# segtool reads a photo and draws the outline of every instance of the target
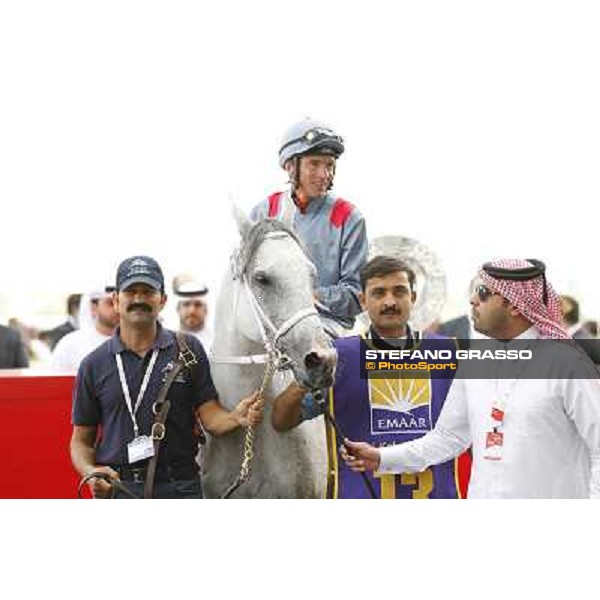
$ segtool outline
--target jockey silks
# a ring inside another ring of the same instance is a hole
[[[271,195],[253,209],[250,216],[254,221],[269,217],[284,220],[289,216],[295,231],[305,244],[318,272],[318,281],[317,292],[320,302],[328,308],[334,318],[347,321],[350,326],[355,316],[361,313],[358,297],[361,290],[359,272],[367,258],[368,244],[364,219],[358,209],[348,202],[335,198],[331,195],[311,199],[304,212],[299,211],[291,200],[288,193]]]

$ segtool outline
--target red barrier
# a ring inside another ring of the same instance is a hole
[[[69,452],[69,442],[71,434],[71,396],[74,377],[68,376],[41,376],[23,369],[23,371],[0,371],[0,455],[2,463],[0,474],[0,498],[75,498],[79,478],[71,464]]]

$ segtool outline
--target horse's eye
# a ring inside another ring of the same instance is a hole
[[[257,284],[262,285],[267,285],[271,282],[270,281],[267,275],[263,272],[256,272],[253,277],[254,280]]]

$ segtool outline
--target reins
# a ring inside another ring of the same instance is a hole
[[[243,457],[239,473],[236,479],[226,490],[221,496],[222,499],[227,499],[244,483],[249,479],[251,464],[254,454],[253,448],[254,444],[254,427],[250,424],[246,429],[243,447]],[[265,390],[270,380],[276,369],[275,364],[275,360],[270,360],[267,364],[264,372],[262,382],[258,394],[257,401],[262,401]]]
[[[343,445],[346,436],[328,408],[325,401],[321,390],[317,390],[313,395],[315,400],[320,406],[322,408],[325,420],[332,426],[338,438]],[[360,473],[372,499],[379,499],[372,483],[364,471]],[[337,453],[337,448],[335,450]]]
[[[113,498],[115,490],[116,490],[128,496],[133,499],[139,499],[141,498],[132,492],[118,479],[114,479],[104,472],[96,471],[92,471],[82,478],[79,483],[77,491],[77,495],[80,500],[82,497],[82,491],[85,485],[92,479],[101,479],[111,486],[111,498]]]

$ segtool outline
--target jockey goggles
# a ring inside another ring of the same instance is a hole
[[[299,142],[305,142],[311,145],[310,150],[315,149],[323,142],[328,142],[322,145],[331,145],[335,147],[339,146],[343,150],[344,145],[342,137],[335,134],[332,130],[323,128],[312,128],[306,132],[300,137],[291,140],[282,146],[279,152],[281,154],[284,149]]]

